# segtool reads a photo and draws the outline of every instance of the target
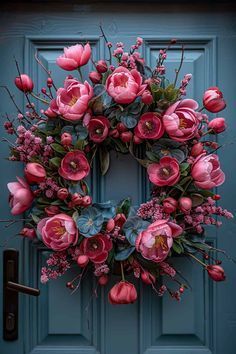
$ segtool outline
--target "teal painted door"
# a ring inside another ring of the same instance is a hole
[[[236,302],[235,297],[236,269],[233,263],[224,262],[228,278],[225,284],[213,284],[198,267],[186,261],[176,265],[192,284],[192,291],[186,291],[180,304],[167,297],[159,299],[151,289],[139,285],[139,301],[133,305],[113,306],[107,303],[107,290],[99,292],[98,297],[92,296],[94,284],[88,277],[78,292],[70,296],[65,286],[66,281],[72,278],[71,274],[46,286],[42,286],[39,281],[40,267],[44,264],[46,251],[28,243],[15,236],[21,225],[20,221],[8,229],[1,222],[1,258],[3,249],[13,247],[20,250],[20,282],[41,288],[41,297],[35,298],[20,294],[19,335],[17,342],[5,342],[2,337],[3,324],[0,320],[0,354],[7,354],[158,354],[234,354],[236,346]],[[224,93],[228,105],[224,113],[230,129],[221,136],[221,142],[225,144],[222,164],[227,176],[227,183],[220,188],[224,206],[235,213],[236,190],[235,185],[235,145],[229,144],[235,139],[236,45],[236,13],[224,11],[221,5],[216,12],[205,2],[190,6],[172,5],[168,6],[127,2],[121,7],[119,3],[71,5],[59,1],[53,5],[37,2],[26,6],[12,5],[2,10],[0,17],[0,40],[1,50],[0,83],[8,85],[15,95],[19,105],[23,104],[21,96],[14,90],[13,79],[16,74],[13,57],[17,57],[22,68],[31,75],[37,84],[36,90],[42,88],[45,76],[33,60],[35,50],[46,67],[53,71],[58,85],[62,82],[64,74],[55,64],[55,59],[65,46],[79,42],[89,41],[93,49],[94,59],[105,56],[105,44],[99,33],[98,24],[102,22],[107,35],[113,42],[122,41],[129,46],[139,34],[145,39],[143,54],[148,64],[154,65],[159,49],[171,38],[178,38],[186,45],[185,61],[182,73],[193,73],[193,79],[189,88],[189,95],[201,101],[201,94],[207,87],[218,84]],[[128,195],[132,197],[134,203],[139,203],[147,198],[148,187],[141,168],[127,156],[117,156],[113,154],[110,172],[102,179],[94,169],[90,182],[95,200],[120,199]],[[1,159],[1,219],[11,219],[7,203],[6,183],[21,174],[20,166],[4,160],[8,153],[7,144],[2,143],[0,151]],[[227,250],[232,256],[236,256],[236,228],[234,223],[226,223],[217,233],[208,230],[208,242]],[[168,62],[169,73],[174,73],[180,58],[180,48],[177,44],[169,53]],[[6,94],[1,92],[0,113],[16,114]],[[2,317],[2,292],[0,291],[0,311]]]

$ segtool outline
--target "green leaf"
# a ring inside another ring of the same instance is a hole
[[[192,206],[195,207],[199,206],[200,205],[204,202],[204,197],[200,194],[196,193],[192,193],[194,194],[191,194]]]
[[[110,156],[109,152],[106,147],[102,146],[99,149],[99,157],[101,173],[104,176],[108,170],[109,168],[110,160]]]
[[[131,206],[131,198],[127,197],[129,198],[127,198],[123,200],[122,201],[118,207],[117,210],[118,208],[118,213],[124,213],[126,217],[129,215],[129,211]]]
[[[181,243],[177,243],[175,240],[172,246],[172,247],[175,253],[176,252],[178,254],[184,253],[184,249]]]
[[[57,157],[53,157],[55,158],[51,158],[49,161],[52,165],[58,168],[61,164],[61,158]]]
[[[188,169],[189,168],[189,164],[187,163],[181,163],[180,165],[180,169],[181,173],[182,173]]]
[[[53,147],[51,148],[58,153],[62,154],[66,154],[66,152],[63,146],[59,144],[55,143],[53,143],[49,146]]]
[[[30,215],[33,221],[37,224],[41,219],[40,217],[36,216],[36,215],[31,213]]]

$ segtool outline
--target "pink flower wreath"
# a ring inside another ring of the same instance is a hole
[[[114,272],[121,276],[121,280],[109,291],[109,301],[113,304],[125,304],[134,302],[137,298],[137,292],[133,284],[125,280],[126,272],[131,273],[156,291],[161,297],[166,291],[178,301],[187,286],[171,262],[171,255],[180,255],[194,259],[205,269],[214,281],[224,281],[225,275],[219,260],[212,257],[214,248],[205,243],[204,228],[208,225],[220,226],[221,222],[216,220],[219,215],[231,219],[232,214],[215,203],[221,198],[211,190],[222,184],[225,179],[216,151],[219,144],[207,138],[209,134],[219,134],[226,129],[225,118],[219,117],[210,120],[203,109],[216,113],[224,109],[226,105],[221,92],[217,87],[211,87],[203,94],[203,107],[199,109],[196,100],[184,98],[192,74],[186,74],[178,85],[178,69],[174,83],[169,84],[165,77],[165,62],[170,46],[177,42],[173,39],[168,47],[160,50],[155,69],[148,68],[138,50],[144,41],[139,37],[126,53],[123,43],[117,43],[114,51],[112,43],[107,42],[110,59],[93,62],[90,45],[77,44],[66,49],[56,62],[61,68],[68,71],[79,70],[79,79],[75,74],[67,76],[61,89],[56,87],[50,74],[36,56],[37,63],[48,73],[47,88],[42,88],[42,94],[38,95],[33,92],[34,82],[28,75],[19,73],[15,81],[17,88],[23,92],[27,100],[27,112],[21,111],[16,104],[19,124],[15,126],[14,121],[8,120],[3,124],[8,134],[16,136],[15,144],[11,146],[9,160],[22,162],[25,166],[24,177],[8,184],[12,214],[17,215],[25,212],[25,225],[19,234],[52,250],[46,266],[41,269],[41,279],[43,283],[62,275],[76,262],[79,276],[67,284],[68,289],[78,289],[86,269],[91,269],[101,286],[106,285]],[[147,169],[147,174],[152,186],[151,199],[136,208],[131,206],[131,200],[127,198],[117,204],[111,201],[103,203],[93,203],[85,179],[89,174],[96,154],[101,158],[101,173],[105,175],[109,166],[109,154],[111,150],[130,154]],[[87,64],[91,59],[96,69],[89,74],[90,83],[82,78],[80,67]],[[46,104],[48,108],[37,112],[31,97]],[[142,146],[143,159],[136,157],[137,146]],[[165,276],[173,280],[173,287],[165,285]]]

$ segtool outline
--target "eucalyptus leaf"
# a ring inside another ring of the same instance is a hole
[[[130,255],[135,251],[135,247],[127,247],[129,248],[125,248],[121,250],[118,250],[115,255],[115,260],[119,261],[123,261],[129,258]]]
[[[108,170],[109,169],[110,159],[110,154],[106,147],[104,146],[100,146],[99,149],[99,157],[101,173],[104,176]]]
[[[129,115],[122,115],[121,117],[121,121],[126,127],[130,129],[134,128],[137,124],[137,118],[135,116]]]

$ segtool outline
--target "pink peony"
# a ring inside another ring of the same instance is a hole
[[[158,263],[164,261],[168,255],[173,243],[173,239],[181,234],[183,230],[179,225],[173,223],[166,220],[159,220],[149,225],[147,229],[141,232],[138,236],[136,240],[136,247],[137,251],[141,253],[143,257],[147,259]]]
[[[98,234],[96,235],[88,238],[84,238],[80,245],[80,251],[81,255],[84,255],[88,257],[90,261],[97,264],[105,262],[107,259],[109,251],[112,249],[112,243],[111,239],[107,236],[103,234]]]
[[[41,164],[32,162],[33,163],[27,163],[27,164],[24,170],[26,179],[27,179],[28,183],[40,183],[44,181],[46,177],[46,171],[44,167]]]
[[[61,162],[61,165],[58,171],[60,175],[64,178],[68,180],[74,181],[78,181],[84,178],[88,175],[90,171],[90,167],[87,159],[85,155],[82,151],[78,150],[70,152],[68,152]]]
[[[67,47],[69,48],[64,48],[64,54],[58,57],[56,61],[57,65],[61,67],[61,68],[65,70],[70,71],[74,70],[86,64],[89,60],[91,56],[91,48],[89,44],[88,43],[84,46],[80,44],[77,44],[73,46]]]
[[[157,139],[161,138],[164,133],[164,128],[162,122],[158,113],[154,112],[147,112],[149,113],[144,113],[140,118],[138,124],[135,129],[134,132],[136,136],[142,139]]]
[[[223,172],[220,168],[219,157],[215,154],[211,154],[209,155],[203,154],[199,156],[198,156],[192,166],[191,174],[194,180],[195,185],[199,188],[204,189],[210,189],[216,187],[220,185],[224,182],[225,178],[225,176]]]
[[[54,113],[55,111],[58,115],[62,115],[64,119],[73,122],[78,120],[82,118],[88,108],[88,104],[93,95],[93,89],[86,80],[84,83],[82,83],[75,79],[71,78],[67,78],[64,83],[64,88],[59,88],[57,91],[57,95],[56,99],[52,100],[50,104],[50,108]]]
[[[90,140],[91,140],[96,143],[100,143],[105,140],[108,135],[109,130],[110,126],[110,122],[109,121],[106,117],[102,116],[96,116],[91,119],[88,125],[89,136]]]
[[[226,104],[223,98],[223,94],[222,93],[219,89],[218,87],[209,87],[205,92],[203,96],[203,104],[205,108],[209,111],[213,113],[216,113],[222,110],[226,107]]]
[[[193,138],[196,134],[198,129],[199,121],[197,115],[195,111],[198,107],[197,102],[191,99],[185,99],[181,101],[178,101],[169,107],[165,113],[163,119],[163,123],[166,131],[170,137],[174,140],[181,142],[185,142],[185,141]]]
[[[142,77],[139,72],[135,69],[131,70],[123,67],[119,67],[114,70],[112,74],[108,76],[106,83],[106,89],[108,93],[117,103],[124,104],[128,104],[133,102],[137,98],[135,97],[141,96],[144,91],[146,87],[146,84],[142,84]]]
[[[10,192],[10,200],[11,212],[13,215],[17,215],[22,213],[29,209],[33,201],[34,197],[34,196],[28,184],[21,178],[17,177],[18,182],[11,182],[7,184],[7,186]]]
[[[226,129],[226,125],[225,120],[224,118],[217,117],[219,118],[215,118],[209,122],[208,127],[208,129],[210,129],[216,134],[218,134],[222,132]]]
[[[133,284],[126,281],[120,281],[120,282],[114,285],[110,290],[108,296],[109,301],[112,305],[119,304],[127,304],[134,303],[137,299],[137,292],[135,287]]]
[[[153,163],[148,166],[147,170],[150,181],[154,184],[160,187],[165,186],[171,186],[177,183],[180,177],[180,173],[178,161],[174,158],[168,157],[162,157],[159,162],[160,163]]]
[[[42,241],[47,247],[52,249],[55,251],[62,251],[66,249],[72,245],[76,244],[78,240],[78,231],[75,223],[72,217],[62,213],[49,218],[44,218],[38,223],[37,230],[42,237]]]

